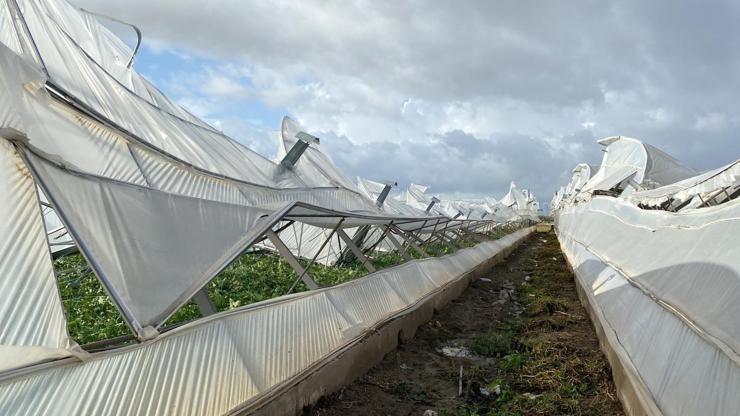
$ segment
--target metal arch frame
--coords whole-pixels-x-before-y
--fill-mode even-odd
[[[291,214],[297,208],[307,208],[321,214],[310,214],[313,216],[339,218],[343,219],[349,217],[370,219],[383,223],[391,219],[386,217],[370,216],[344,213],[299,202],[294,202],[289,204],[282,209],[271,214],[263,216],[265,220],[260,233],[246,244],[219,267],[215,268],[213,275],[198,284],[198,288],[192,295],[181,297],[181,301],[175,303],[165,310],[155,329],[159,329],[168,318],[195,295],[204,315],[212,313],[216,310],[208,304],[208,297],[202,293],[198,293],[217,275],[227,267],[250,246],[266,237],[278,237],[271,228],[279,222],[286,219],[293,220],[306,217],[306,214]],[[75,243],[96,274],[121,314],[135,335],[141,339],[148,338],[143,327],[122,299],[118,295],[108,280],[102,267],[89,255],[90,249],[81,238],[74,227],[70,226],[70,222],[65,212],[59,209],[55,196],[49,193],[47,186],[23,152],[21,152],[24,162],[32,173],[38,185],[44,192],[48,200],[67,229]],[[276,244],[280,253],[293,267],[301,278],[308,280],[307,284],[311,289],[319,288],[302,267],[295,267],[300,265],[284,244]],[[366,260],[362,262],[369,270],[374,266]],[[273,243],[282,242],[279,238],[271,238]],[[363,258],[362,254],[356,246],[352,245],[360,254],[357,258]],[[408,218],[406,222],[414,222],[419,220]],[[105,178],[103,179],[110,182],[121,182]],[[84,176],[96,176],[79,173],[75,173]],[[133,187],[140,188],[142,186],[128,184]],[[337,228],[342,234],[347,235],[341,229]],[[75,172],[66,167],[67,171]]]
[[[294,201],[277,211],[262,216],[264,219],[250,240],[245,242],[241,248],[233,250],[233,254],[226,258],[221,266],[214,268],[210,276],[194,284],[196,290],[185,292],[162,313],[152,325],[158,331],[169,317],[195,296],[205,316],[215,312],[215,308],[208,304],[209,298],[203,293],[198,294],[210,281],[227,267],[248,248],[275,233],[272,229],[278,222],[287,220],[311,223],[310,218],[339,218],[342,222],[348,218],[355,218],[371,223],[382,225],[395,221],[394,227],[400,231],[399,225],[407,224],[411,225],[422,222],[421,226],[401,234],[416,250],[418,246],[407,236],[423,241],[412,231],[422,232],[430,220],[436,220],[432,233],[442,221],[449,225],[450,219],[443,217],[422,218],[412,217],[394,217],[345,212]],[[80,237],[75,227],[71,227],[66,213],[59,209],[55,195],[49,193],[49,189],[29,160],[25,152],[31,152],[42,160],[57,166],[74,175],[90,178],[96,178],[101,181],[120,184],[139,189],[145,189],[149,191],[167,193],[163,191],[82,172],[63,166],[58,162],[48,159],[43,155],[38,154],[34,148],[20,138],[13,141],[19,153],[45,195],[81,252],[101,282],[133,333],[141,340],[157,336],[158,332],[152,334],[151,330],[146,331],[122,299],[117,294],[108,280],[102,267],[89,255],[90,249]],[[355,244],[349,247],[357,250],[356,254],[371,273],[375,269]],[[337,228],[338,236],[347,242],[349,238],[341,228]],[[310,278],[302,267],[296,271],[302,278]],[[283,251],[282,256],[289,260],[288,251]],[[306,209],[310,212],[295,212],[300,208]],[[419,252],[426,255],[422,248]]]
[[[383,230],[380,236],[377,241],[370,246],[370,247],[363,249],[363,253],[367,254],[371,252],[377,248],[384,240],[387,237],[389,230],[387,227],[378,227]],[[391,224],[394,222],[392,221],[389,223]]]
[[[331,232],[324,241],[306,267],[304,272],[310,280],[315,282],[308,273],[308,271],[312,265],[313,265],[320,254],[331,240],[333,236],[339,228],[344,220],[343,218],[338,221],[337,225],[333,228]],[[304,278],[304,274],[300,274],[288,290],[287,294],[291,293],[299,281]]]
[[[134,48],[131,56],[126,65],[127,70],[131,68],[133,64],[142,42],[142,33],[138,27],[132,24],[110,16],[101,13],[95,12],[79,7],[78,9],[83,12],[89,14],[93,16],[99,17],[110,20],[114,22],[122,24],[131,27],[135,31],[137,38],[136,46]]]
[[[33,54],[33,57],[41,67],[42,71],[48,76],[50,76],[43,59],[28,26],[25,18],[16,0],[9,0],[8,3],[11,13],[14,14],[15,19],[19,21],[22,26],[21,31],[26,39],[18,39],[23,44],[28,43],[30,44],[21,46],[29,47],[33,50],[29,51]],[[17,25],[15,30],[18,31]]]
[[[361,251],[353,241],[351,237],[348,236],[344,230],[340,228],[337,231],[337,233],[354,255],[368,271],[370,273],[374,273],[376,270],[374,266],[367,256]]]
[[[276,223],[290,217],[289,215],[291,210],[297,207],[301,206],[301,203],[293,203],[284,208],[288,210],[276,212],[271,215],[264,216],[268,218],[269,228],[265,229],[264,233],[262,238],[270,238],[270,234],[278,235],[271,229]],[[200,289],[196,292],[195,296],[202,292],[204,287],[219,273],[225,268],[244,251],[255,243],[256,239],[245,245],[242,251],[236,255],[229,261],[225,263],[223,267],[204,283],[201,285]],[[374,216],[368,216],[364,217],[355,215],[347,215],[347,213],[340,213],[337,211],[329,210],[324,217],[330,218],[340,218],[340,224],[346,217],[359,218],[369,218]],[[77,246],[83,247],[83,245],[80,245],[81,240],[75,231],[71,228],[67,226],[67,229],[72,237],[73,241],[79,245]],[[132,65],[141,40],[140,36],[140,32],[135,27],[131,25],[136,30],[139,37],[139,41],[135,50],[129,61],[128,66]],[[348,242],[346,238],[343,238],[342,235],[346,236],[346,234],[338,225],[336,229],[340,232],[339,237],[342,237],[348,245],[351,245],[352,248],[358,249],[359,248],[350,241]],[[104,280],[101,276],[104,276],[98,265],[94,270],[99,279],[103,282],[103,286],[106,287]],[[38,182],[36,183],[41,183],[38,175],[25,158],[24,160],[30,171],[34,172],[34,176]],[[119,308],[127,323],[127,324],[131,325],[136,322],[135,318],[131,316],[131,322],[127,317],[121,308]],[[431,239],[437,226],[441,222],[444,217],[440,217],[435,224],[433,229],[430,235],[430,239]],[[65,223],[65,225],[69,224],[65,215],[64,218],[58,210],[55,211],[60,215],[60,219]],[[184,303],[182,303],[178,306],[174,307],[170,315],[180,309]],[[418,222],[420,219],[409,219],[407,222],[409,223]],[[110,290],[108,295],[113,299],[115,304],[115,297]],[[292,218],[308,218],[308,216],[297,215]],[[159,154],[163,154],[161,150],[154,147],[152,148]],[[426,220],[420,229],[418,229],[418,232],[421,232],[426,224]],[[318,207],[314,207],[309,204],[305,204],[305,207],[320,208]],[[50,197],[49,200],[56,205],[58,205]],[[104,122],[98,120],[96,117],[92,119],[98,122]],[[365,262],[367,268],[368,263],[372,268],[372,263]],[[252,185],[264,187],[265,186],[249,183]],[[213,175],[213,173],[205,171],[206,174]],[[122,303],[120,306],[125,308],[125,304]],[[162,323],[157,326],[159,329],[163,323]],[[32,38],[29,33],[29,39],[33,40]],[[303,277],[303,275],[299,275],[299,279]],[[445,223],[449,225],[449,220]],[[88,259],[88,263],[93,264]],[[162,322],[166,321],[166,318],[162,320]],[[331,234],[327,241],[332,237]],[[48,191],[46,196],[49,197]],[[333,214],[341,214],[339,215],[331,215]],[[409,240],[412,245],[414,243]],[[135,334],[138,331],[134,330]],[[115,130],[120,131],[119,128]],[[282,215],[275,215],[279,213]],[[208,300],[207,295],[206,296],[206,300]],[[85,249],[88,248],[84,245]],[[145,174],[144,176],[145,180],[146,178]],[[152,189],[151,187],[146,189]],[[411,232],[410,235],[414,235]],[[120,22],[125,24],[125,22]],[[184,301],[187,302],[187,299]],[[422,254],[424,254],[422,250]],[[374,270],[370,270],[371,272]]]

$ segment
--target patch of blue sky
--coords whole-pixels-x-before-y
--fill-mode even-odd
[[[246,94],[225,99],[214,103],[215,97],[208,96],[207,92],[193,88],[192,82],[181,82],[180,80],[191,79],[198,74],[206,73],[211,68],[219,68],[229,64],[238,66],[243,64],[238,62],[229,63],[219,59],[212,59],[192,54],[176,49],[149,47],[145,45],[140,50],[137,56],[135,66],[138,72],[142,74],[166,94],[185,106],[189,107],[188,102],[201,101],[208,104],[206,108],[187,108],[194,113],[205,118],[209,122],[238,119],[259,129],[277,129],[283,116],[288,114],[288,109],[270,106],[256,98],[256,94]],[[240,75],[234,79],[247,90],[253,89],[252,79],[245,75]]]

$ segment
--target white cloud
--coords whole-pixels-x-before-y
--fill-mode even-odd
[[[246,97],[248,94],[248,90],[243,83],[238,80],[219,73],[210,72],[208,78],[203,82],[202,89],[203,94],[210,96],[236,99]]]

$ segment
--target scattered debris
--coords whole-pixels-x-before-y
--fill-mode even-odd
[[[543,395],[539,394],[535,394],[527,392],[525,393],[523,393],[522,396],[531,400],[534,400]]]
[[[450,345],[451,346],[444,346],[437,351],[448,357],[461,358],[469,358],[473,357],[472,352],[466,347]]]
[[[436,416],[439,414],[435,411],[430,409],[427,409],[423,414],[423,416]]]
[[[489,283],[493,281],[491,279],[482,277],[483,278],[478,279],[483,282],[487,282]]]
[[[461,364],[460,369],[459,377],[458,392],[458,396],[462,396],[462,394],[463,388],[462,390],[463,382],[463,367]]]

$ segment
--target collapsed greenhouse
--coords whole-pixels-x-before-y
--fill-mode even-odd
[[[0,414],[220,414],[239,411],[293,412],[352,378],[398,342],[398,336],[412,336],[416,326],[463,289],[467,283],[511,251],[532,229],[524,226],[537,219],[538,204],[531,192],[512,187],[502,200],[446,201],[426,194],[426,187],[412,184],[399,198],[389,195],[394,185],[358,178],[357,184],[344,175],[322,150],[320,140],[286,117],[280,129],[277,162],[259,155],[183,109],[136,72],[133,63],[138,47],[129,48],[98,21],[104,18],[57,0],[7,0],[0,2],[0,178],[3,243],[0,252]],[[127,327],[128,335],[81,346],[68,333],[68,314],[61,302],[52,259],[79,252]],[[236,259],[253,249],[275,253],[294,270],[295,281],[309,290],[222,311],[215,310],[205,286]],[[334,286],[321,287],[312,276],[312,264],[333,265],[351,257],[370,273],[365,277]],[[377,271],[370,256],[377,251],[395,252],[409,261]],[[189,303],[196,303],[201,317],[169,326],[168,319]],[[426,252],[437,241],[460,247],[456,252],[438,258]],[[500,231],[507,234],[486,242],[485,235]],[[472,237],[481,240],[467,247],[461,242]]]
[[[734,415],[740,408],[740,398],[736,393],[740,387],[740,335],[734,312],[740,303],[740,243],[740,161],[700,174],[683,166],[671,156],[639,140],[619,136],[600,140],[605,152],[601,166],[595,168],[585,164],[576,166],[569,184],[556,193],[551,204],[562,249],[575,273],[581,301],[586,305],[599,335],[601,346],[610,362],[620,398],[628,414],[669,415]]]

